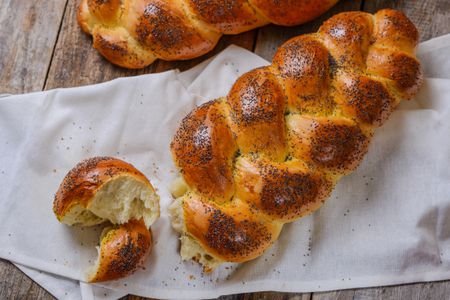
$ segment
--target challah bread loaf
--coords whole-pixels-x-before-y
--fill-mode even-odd
[[[152,237],[149,227],[159,216],[159,198],[149,181],[143,174],[130,164],[118,159],[107,157],[95,157],[83,161],[75,166],[64,178],[55,196],[53,207],[55,214],[59,221],[68,225],[90,226],[109,221],[115,226],[105,228],[100,240],[99,255],[98,260],[88,276],[88,281],[95,282],[115,279],[127,276],[135,271],[143,263],[150,252],[152,245]]]
[[[350,12],[338,14],[324,23],[317,33],[299,36],[288,41],[278,49],[271,65],[253,70],[238,78],[227,96],[201,105],[184,118],[171,144],[172,156],[184,179],[178,180],[173,193],[176,198],[170,209],[174,228],[181,233],[181,254],[183,259],[198,260],[208,272],[222,262],[244,262],[259,256],[276,240],[283,225],[315,211],[325,202],[339,178],[354,171],[367,151],[368,145],[375,129],[383,124],[400,101],[414,96],[422,83],[421,67],[414,54],[418,39],[418,33],[414,25],[400,11],[382,10],[373,15],[362,12]]]
[[[78,21],[82,29],[93,36],[94,47],[106,58],[113,63],[126,68],[142,68],[148,65],[158,58],[165,60],[184,60],[200,56],[212,50],[222,34],[236,34],[262,26],[269,23],[289,26],[303,23],[315,18],[333,6],[338,0],[177,0],[173,1],[153,0],[81,0],[78,12]]]

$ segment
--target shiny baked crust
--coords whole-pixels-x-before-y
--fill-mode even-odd
[[[363,159],[375,129],[384,123],[401,100],[413,97],[422,84],[422,72],[414,53],[418,40],[418,32],[406,15],[394,10],[382,10],[373,15],[362,12],[350,12],[338,14],[324,23],[317,33],[299,36],[288,41],[278,49],[270,66],[256,69],[241,76],[235,83],[226,97],[214,100],[195,109],[184,118],[171,144],[173,158],[181,173],[184,183],[173,189],[176,200],[170,209],[174,228],[182,235],[181,253],[184,259],[194,259],[202,263],[207,271],[224,262],[244,262],[259,256],[276,240],[283,225],[315,211],[325,202],[339,178],[353,171]]]
[[[59,221],[68,225],[90,226],[106,222],[112,223],[115,227],[107,227],[100,239],[99,256],[97,262],[88,276],[88,281],[96,282],[116,279],[124,277],[132,273],[142,265],[151,250],[152,244],[152,239],[149,227],[159,216],[159,198],[148,179],[132,165],[118,159],[110,157],[94,157],[85,160],[76,165],[64,178],[55,196],[53,207],[54,212]]]
[[[138,268],[142,266],[152,249],[152,234],[143,221],[132,220],[127,223],[107,229],[100,241],[98,261],[92,270],[88,278],[89,282],[96,282],[113,280],[125,277],[135,272]]]
[[[78,21],[82,29],[93,36],[93,45],[103,56],[116,65],[128,68],[142,68],[150,64],[158,58],[165,60],[183,60],[200,56],[213,49],[223,34],[236,34],[262,26],[269,23],[284,25],[294,25],[303,23],[313,19],[332,7],[338,0],[189,0],[176,0],[172,1],[154,0],[81,0],[77,14]]]

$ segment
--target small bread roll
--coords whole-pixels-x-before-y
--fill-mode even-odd
[[[159,198],[148,179],[132,165],[121,160],[110,157],[94,157],[83,161],[76,165],[64,178],[55,196],[53,207],[54,212],[59,221],[68,225],[90,226],[109,221],[116,226],[106,228],[100,240],[99,257],[94,269],[89,272],[88,281],[95,282],[117,279],[124,277],[134,272],[143,263],[150,252],[152,243],[152,236],[148,228],[159,216]]]

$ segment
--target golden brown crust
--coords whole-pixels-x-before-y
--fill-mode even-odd
[[[205,22],[213,26],[216,30],[225,34],[236,34],[259,27],[268,23],[266,19],[256,14],[247,0],[224,0],[220,1],[212,0],[186,0],[186,1],[196,15]]]
[[[332,61],[330,64],[330,56],[328,51],[317,39],[314,35],[303,35],[294,38],[288,41],[279,48],[274,56],[272,64],[279,74],[280,79],[283,83],[285,88],[285,92],[288,98],[288,104],[290,112],[315,113],[329,113],[333,108],[333,102],[328,96],[328,88],[331,76],[334,71]]]
[[[97,19],[103,23],[109,25],[113,25],[115,21],[119,15],[121,8],[121,4],[122,0],[82,0],[87,1],[87,5],[91,14]]]
[[[195,193],[191,193],[185,196],[183,203],[184,213],[184,217],[188,232],[193,237],[210,253],[227,261],[234,262],[242,262],[250,260],[258,256],[277,239],[281,228],[279,224],[270,223],[263,220],[249,207],[243,203],[236,200],[225,206],[219,206]]]
[[[281,163],[276,163],[263,159],[257,159],[250,157],[239,158],[236,164],[236,197],[243,199],[275,220],[283,222],[290,222],[310,213],[320,207],[331,192],[332,184],[324,175],[316,171],[309,169],[305,164],[300,161],[288,161]]]
[[[138,47],[133,47],[133,44],[130,40],[128,33],[123,30],[112,30],[104,27],[94,28],[92,35],[93,35],[93,46],[106,58],[117,65],[131,69],[142,68],[152,63],[157,58],[152,53]]]
[[[136,179],[144,183],[153,190],[153,188],[147,178],[143,174],[130,164],[118,159],[110,157],[94,157],[85,160],[79,163],[72,169],[68,173],[63,180],[55,196],[53,207],[54,213],[60,221],[70,209],[70,208],[78,204],[85,208],[93,198],[96,192],[106,183],[116,177],[121,175],[132,176]]]
[[[90,18],[90,14],[87,0],[81,0],[77,10],[77,19],[78,23],[84,32],[89,34],[90,32],[90,27],[88,23]]]
[[[330,193],[337,180],[355,169],[364,157],[375,128],[384,123],[400,100],[414,96],[421,84],[422,76],[419,63],[414,56],[414,47],[417,41],[417,35],[409,20],[401,13],[390,10],[383,10],[374,15],[358,12],[338,14],[323,24],[318,33],[294,38],[279,48],[270,66],[253,70],[240,77],[230,90],[224,106],[222,98],[197,109],[183,120],[172,144],[172,154],[188,185],[188,192],[183,199],[185,234],[191,237],[219,261],[243,262],[258,256],[273,243],[283,223],[293,221],[318,209]],[[213,145],[204,168],[198,167],[205,150],[193,148],[200,128],[205,128],[208,145]],[[214,113],[222,117],[216,119],[207,117],[210,107],[215,107]],[[227,188],[217,188],[223,177]]]
[[[365,66],[365,57],[371,41],[373,26],[373,20],[372,15],[362,12],[347,12],[336,15],[325,22],[319,29],[319,38],[322,39],[324,44],[328,49],[338,67],[343,67],[361,70],[364,70]]]
[[[182,125],[177,132],[172,142],[171,146],[172,154],[176,158],[176,162],[187,183],[206,196],[215,198],[219,201],[224,201],[229,200],[234,192],[234,186],[232,178],[232,161],[237,149],[232,133],[222,109],[222,103],[218,101],[211,101],[199,107],[183,119]]]
[[[392,86],[401,97],[407,99],[411,99],[418,91],[423,81],[423,76],[419,61],[417,59],[406,53],[384,48],[379,48],[373,47],[369,53],[367,59],[367,72],[372,74],[392,80],[393,84]]]
[[[388,118],[395,107],[396,101],[382,82],[364,75],[342,72],[337,75],[336,85],[338,93],[336,95],[335,100],[343,111],[345,115],[354,116],[356,121],[373,126],[381,126]]]
[[[358,165],[367,151],[369,139],[357,124],[349,119],[336,118],[313,117],[298,115],[291,115],[288,119],[288,127],[290,146],[292,155],[297,158],[301,158],[319,168],[324,169],[335,174],[345,174],[354,170]]]
[[[269,68],[260,68],[249,72],[240,77],[233,86],[227,98],[227,103],[229,107],[231,128],[235,134],[237,144],[243,154],[257,152],[278,161],[284,160],[287,153],[284,118],[285,110],[285,99],[284,92],[279,85],[277,79],[272,73]]]
[[[324,1],[308,0],[250,0],[251,5],[274,24],[289,26],[295,25],[307,22],[319,16],[336,4],[340,0],[328,0]]]
[[[158,57],[167,60],[179,60],[191,58],[193,53],[197,53],[201,55],[209,51],[215,46],[216,40],[209,40],[205,38],[193,27],[184,13],[175,3],[170,1],[153,0],[143,5],[141,1],[131,2],[128,12],[128,17],[137,21],[130,22],[130,31],[133,38],[144,48]]]
[[[94,36],[94,46],[102,55],[113,63],[126,68],[141,68],[150,64],[157,58],[168,60],[183,60],[200,56],[213,49],[222,34],[237,34],[272,22],[287,25],[296,25],[310,20],[327,10],[339,0],[298,1],[288,0],[281,1],[267,0],[250,1],[246,0],[175,0],[171,1],[157,0],[81,0],[77,17],[82,30]]]
[[[131,220],[127,223],[117,226],[109,231],[102,239],[100,244],[99,263],[97,270],[89,280],[91,282],[98,282],[112,280],[125,277],[133,273],[143,265],[152,248],[152,238],[151,231],[145,225],[144,221]]]
[[[419,41],[419,35],[418,31],[414,25],[404,14],[399,11],[388,9],[378,11],[375,17],[375,25],[374,30],[373,43],[388,47],[397,49],[409,52],[413,52]]]

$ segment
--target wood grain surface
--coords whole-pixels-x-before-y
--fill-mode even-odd
[[[75,17],[78,0],[0,0],[0,93],[22,93],[62,87],[71,87],[97,83],[125,76],[131,76],[168,70],[174,68],[187,69],[219,52],[232,43],[253,51],[269,61],[278,46],[288,39],[298,34],[314,32],[325,19],[340,11],[361,10],[372,12],[389,7],[404,11],[419,28],[421,41],[450,32],[450,0],[343,0],[331,10],[317,20],[301,26],[287,28],[272,25],[235,36],[227,36],[222,38],[218,46],[210,53],[200,58],[181,62],[167,62],[159,61],[143,70],[127,70],[114,66],[101,57],[92,47],[92,39],[78,28]],[[450,281],[422,283],[397,286],[302,294],[269,292],[234,295],[220,297],[221,300],[248,299],[330,300],[365,299],[450,299]],[[54,299],[54,297],[35,283],[10,263],[0,259],[0,299]],[[122,299],[135,300],[143,298],[130,295]]]
[[[58,0],[48,1],[43,0],[39,1],[5,0],[0,0],[0,94],[5,93],[22,93],[42,90],[46,76],[52,57],[54,46],[57,38],[65,7],[65,1]]]

